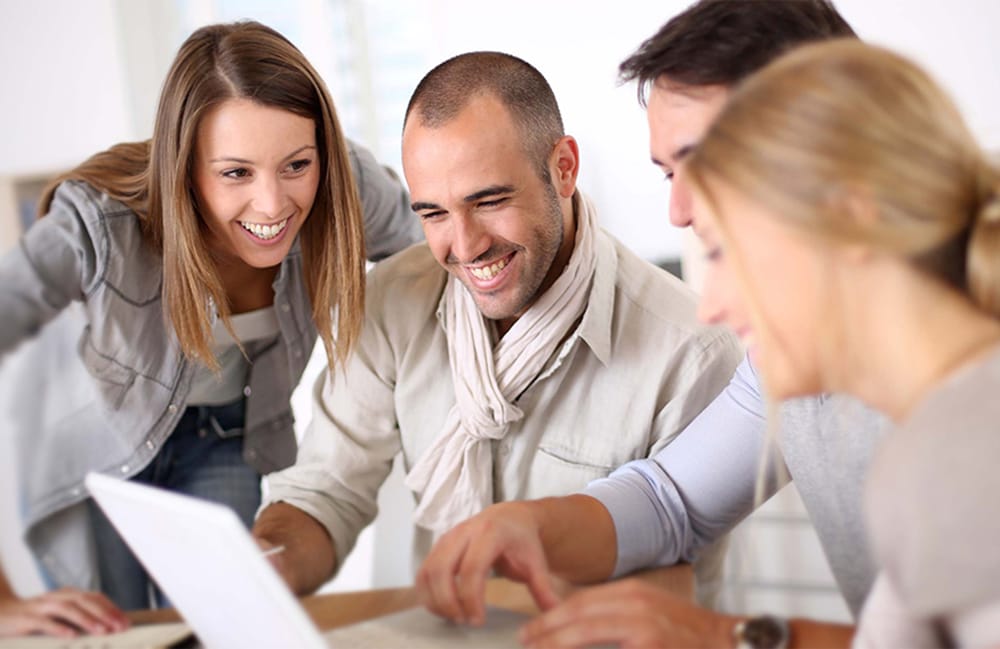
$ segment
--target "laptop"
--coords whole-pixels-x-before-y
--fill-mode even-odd
[[[226,506],[91,472],[84,483],[114,526],[205,647],[221,649],[255,647],[291,647],[304,648],[383,646],[400,642],[408,647],[418,643],[436,647],[493,646],[517,646],[516,631],[528,616],[490,607],[485,628],[456,627],[420,608],[413,609],[321,634],[232,510]]]
[[[270,565],[235,513],[228,507],[133,482],[91,473],[85,479],[86,487],[133,552],[205,646],[213,648],[276,647],[301,647],[305,649],[323,649],[327,646],[318,630],[274,569]]]

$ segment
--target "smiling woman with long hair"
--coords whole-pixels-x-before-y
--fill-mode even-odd
[[[260,476],[293,463],[296,447],[289,400],[318,337],[322,340],[331,370],[351,352],[363,318],[365,257],[380,259],[420,239],[419,225],[400,182],[365,151],[344,138],[326,86],[300,52],[280,34],[256,22],[201,27],[182,44],[164,83],[151,141],[112,146],[57,180],[43,197],[40,218],[24,235],[19,246],[0,261],[0,353],[13,349],[75,302],[83,306],[78,361],[52,382],[77,380],[57,403],[45,403],[44,425],[23,436],[22,501],[28,540],[51,585],[75,587],[24,601],[15,597],[0,573],[0,635],[39,632],[63,634],[110,631],[126,624],[117,608],[141,608],[166,602],[81,486],[86,472],[97,471],[229,504],[249,526],[260,501]]]
[[[741,334],[759,363],[770,397],[780,399],[822,392],[849,392],[889,415],[897,425],[880,447],[867,483],[868,528],[881,572],[862,613],[856,644],[868,646],[996,645],[1000,640],[1000,477],[996,467],[1000,444],[1000,173],[984,154],[951,101],[923,71],[897,54],[856,42],[832,42],[796,50],[765,69],[737,91],[688,162],[686,172],[698,191],[697,207],[710,262],[701,314],[713,322],[724,322]]]

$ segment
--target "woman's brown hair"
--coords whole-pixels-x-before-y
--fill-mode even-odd
[[[241,98],[308,118],[314,121],[321,173],[314,205],[299,234],[306,287],[311,300],[313,320],[324,345],[330,367],[345,359],[359,336],[364,306],[364,246],[361,207],[344,139],[332,100],[322,80],[298,49],[276,31],[253,21],[200,27],[182,44],[163,85],[151,141],[119,144],[88,159],[78,167],[57,179],[44,195],[39,210],[46,211],[57,183],[67,180],[83,180],[127,205],[138,215],[146,241],[162,257],[165,312],[186,355],[217,367],[211,348],[211,302],[228,328],[231,308],[204,237],[191,177],[199,123],[210,109],[229,99]],[[336,308],[336,333],[333,322]]]

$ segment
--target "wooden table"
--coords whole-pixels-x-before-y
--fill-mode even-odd
[[[319,629],[324,631],[414,607],[419,604],[414,587],[397,588],[315,595],[299,600]],[[486,598],[489,605],[534,615],[538,610],[526,586],[501,578],[488,579]],[[647,571],[636,575],[640,579],[654,583],[680,596],[693,600],[694,594],[694,578],[690,566],[680,565]],[[172,622],[181,619],[173,609],[129,612],[129,616],[133,624]],[[563,585],[558,589],[565,594],[579,588]]]

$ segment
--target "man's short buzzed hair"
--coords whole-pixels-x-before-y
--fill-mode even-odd
[[[552,182],[546,163],[556,141],[564,135],[564,127],[556,99],[550,85],[538,70],[521,59],[505,53],[484,51],[461,54],[445,61],[434,68],[419,82],[407,106],[404,127],[415,111],[422,124],[432,128],[442,127],[453,119],[476,97],[491,96],[499,100],[509,111],[515,124],[520,131],[525,152],[538,167],[540,177],[547,183]]]
[[[649,85],[663,75],[676,83],[691,86],[721,85],[732,86],[764,66],[789,49],[808,42],[841,37],[857,37],[854,31],[829,0],[770,0],[763,2],[744,0],[701,0],[670,20],[619,66],[621,82],[637,80],[639,100],[644,106]]]

